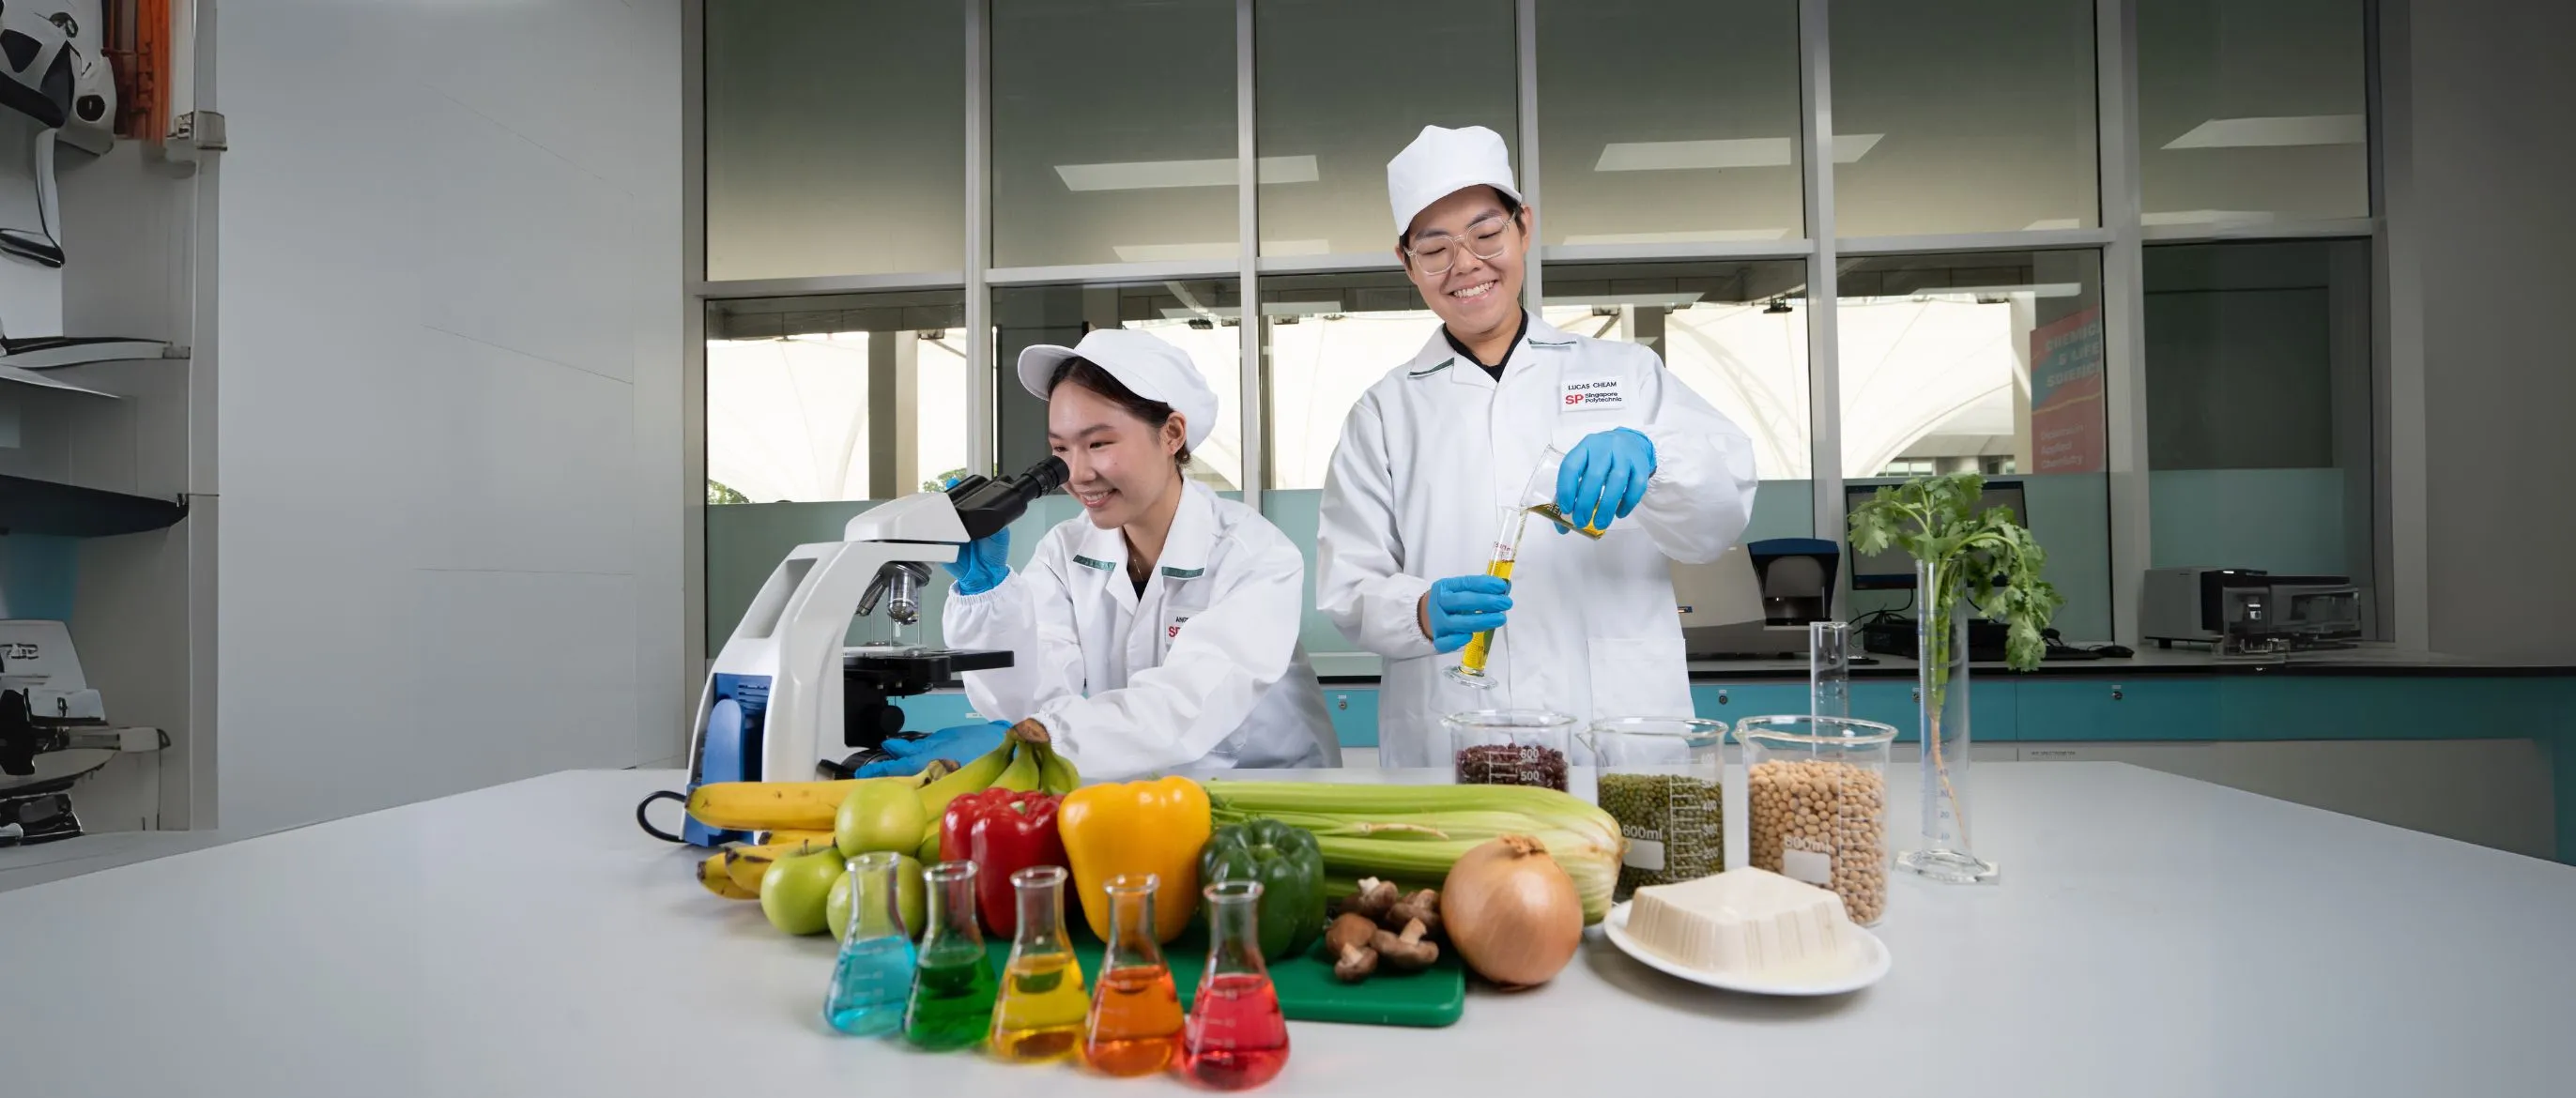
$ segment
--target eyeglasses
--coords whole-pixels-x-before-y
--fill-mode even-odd
[[[1462,239],[1447,233],[1427,233],[1405,249],[1421,273],[1431,276],[1446,273],[1457,261],[1458,253],[1463,250],[1482,260],[1491,260],[1500,256],[1508,247],[1507,231],[1514,223],[1510,216],[1497,214],[1480,219],[1469,226],[1466,237]]]

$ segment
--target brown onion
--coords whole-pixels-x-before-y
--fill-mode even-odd
[[[1558,973],[1571,959],[1580,943],[1584,923],[1581,902],[1571,877],[1549,857],[1541,841],[1525,835],[1504,835],[1470,849],[1451,868],[1439,895],[1446,934],[1464,961],[1482,976],[1508,990],[1540,985]]]

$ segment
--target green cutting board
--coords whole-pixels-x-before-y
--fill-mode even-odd
[[[1444,948],[1435,966],[1415,973],[1399,973],[1383,968],[1361,984],[1344,984],[1335,978],[1320,939],[1306,954],[1269,966],[1284,1016],[1291,1020],[1442,1028],[1460,1020],[1464,999],[1464,969],[1452,951]],[[1163,949],[1185,1009],[1191,1004],[1205,964],[1207,945],[1203,930],[1195,926]],[[1077,916],[1069,934],[1087,982],[1099,974],[1103,947]],[[1008,959],[1009,942],[987,938],[986,949],[997,974]]]

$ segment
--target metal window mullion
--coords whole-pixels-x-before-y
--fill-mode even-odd
[[[683,265],[680,425],[683,621],[680,713],[692,713],[694,685],[703,680],[711,659],[707,644],[706,519],[706,392],[705,299],[691,291],[706,279],[705,94],[705,0],[688,0],[683,6],[683,140],[682,207]],[[693,731],[685,725],[668,731],[677,736],[673,755],[685,757]]]
[[[1813,243],[1808,281],[1808,328],[1813,534],[1830,541],[1842,541],[1844,472],[1840,454],[1841,414],[1838,373],[1838,256],[1835,238],[1834,171],[1830,148],[1832,130],[1830,52],[1827,0],[1801,0],[1799,12],[1800,69],[1803,102],[1801,133],[1807,236]],[[1836,605],[1849,605],[1848,569],[1836,574]]]
[[[2115,640],[2134,649],[2141,641],[2135,610],[2151,556],[2149,463],[2144,365],[2142,204],[2137,115],[2136,0],[2096,0],[2098,127],[2102,221],[2112,237],[2103,254],[2104,392],[2111,575],[2111,615]]]
[[[1837,254],[1851,256],[1971,253],[1985,251],[2022,251],[2097,248],[2111,243],[2111,235],[2106,229],[2075,229],[2067,230],[2006,230],[1982,232],[1841,238],[1835,242]]]
[[[2152,243],[2199,243],[2342,238],[2373,235],[2380,228],[2377,219],[2370,217],[2353,218],[2304,219],[2272,222],[2212,223],[2141,226],[2142,239]]]
[[[2425,651],[2434,646],[2430,626],[2428,489],[2429,449],[2425,410],[2427,383],[2424,313],[2420,259],[2422,236],[2415,183],[2410,0],[2383,0],[2378,9],[2378,103],[2385,115],[2377,124],[2372,154],[2381,171],[2374,199],[2383,214],[2375,296],[2382,315],[2374,320],[2385,343],[2383,412],[2385,429],[2383,549],[2381,598],[2393,640],[2400,650]]]
[[[1719,241],[1663,244],[1579,245],[1546,245],[1539,250],[1548,261],[1572,263],[1607,263],[1729,261],[1776,259],[1803,259],[1813,252],[1813,241],[1803,238],[1755,241]]]
[[[996,364],[987,273],[991,266],[990,145],[989,81],[987,75],[989,54],[990,0],[963,0],[965,27],[965,195],[965,244],[962,268],[965,305],[969,453],[967,467],[998,476]]]
[[[683,287],[688,296],[706,300],[724,300],[946,289],[960,285],[963,275],[960,270],[852,275],[823,275],[694,281]]]
[[[1255,0],[1236,0],[1236,111],[1238,155],[1239,354],[1240,484],[1243,504],[1259,512],[1266,464],[1262,410],[1266,405],[1261,357],[1263,315],[1258,298],[1259,239],[1254,57]]]
[[[1516,69],[1516,117],[1520,148],[1518,180],[1524,201],[1530,207],[1539,208],[1541,199],[1540,142],[1537,103],[1538,30],[1535,0],[1515,0]],[[1525,261],[1524,306],[1531,311],[1543,315],[1543,259],[1534,237]]]

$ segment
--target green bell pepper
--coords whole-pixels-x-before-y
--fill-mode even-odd
[[[1303,829],[1270,819],[1218,827],[1201,851],[1199,879],[1202,885],[1230,880],[1253,880],[1263,885],[1257,917],[1260,942],[1265,962],[1275,963],[1308,950],[1326,929],[1323,855],[1315,838]]]

